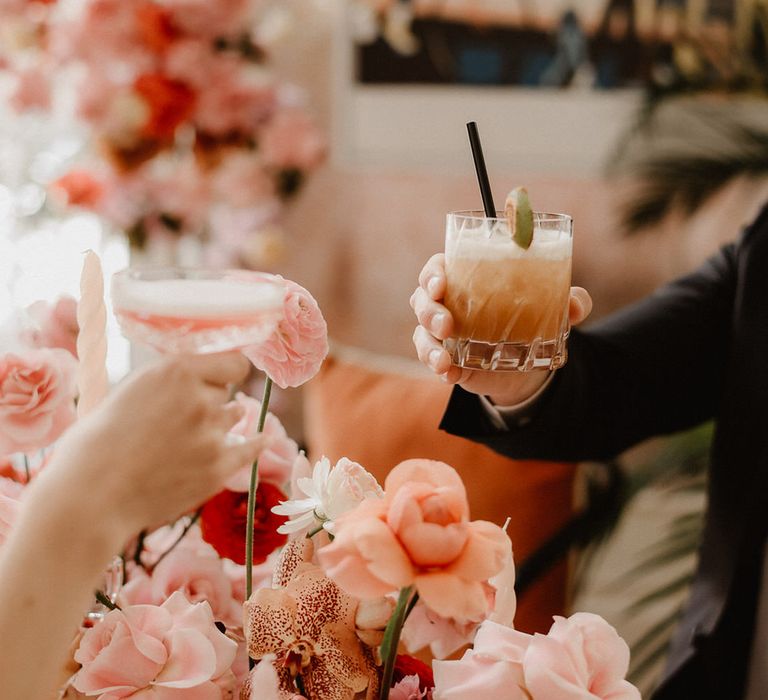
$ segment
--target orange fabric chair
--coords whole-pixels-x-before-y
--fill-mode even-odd
[[[326,456],[333,462],[344,456],[360,463],[382,483],[391,468],[405,459],[417,457],[444,461],[457,469],[466,484],[472,517],[502,524],[511,516],[509,531],[518,564],[541,543],[559,529],[573,512],[574,465],[569,464],[510,460],[480,445],[442,432],[437,428],[451,388],[423,373],[393,371],[358,362],[329,357],[319,375],[305,387],[305,433],[310,459]],[[552,624],[552,614],[563,614],[566,608],[567,566],[562,562],[544,575],[521,597],[515,622],[516,628],[529,632],[546,632]]]

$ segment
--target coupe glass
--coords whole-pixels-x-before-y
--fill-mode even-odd
[[[212,270],[173,267],[169,268],[129,268],[115,274],[112,279],[111,293],[114,312],[123,333],[129,340],[148,345],[164,353],[208,353],[237,349],[262,342],[271,335],[282,315],[284,288],[274,277],[263,273],[239,270]]]

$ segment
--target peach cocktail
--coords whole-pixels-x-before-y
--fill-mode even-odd
[[[570,282],[571,278],[572,227],[571,216],[533,212],[533,237],[526,249],[514,241],[508,218],[501,212],[494,218],[486,217],[483,212],[457,212],[448,214],[445,245],[447,286],[444,303],[454,318],[454,336],[444,342],[454,364],[471,369],[510,371],[527,371],[535,369],[555,369],[565,364]]]

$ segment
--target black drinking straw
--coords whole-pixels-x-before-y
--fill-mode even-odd
[[[481,144],[476,122],[472,121],[467,123],[467,127],[473,158],[486,216],[490,218],[496,218],[496,213]]]

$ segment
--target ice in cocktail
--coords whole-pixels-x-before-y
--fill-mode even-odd
[[[479,212],[457,212],[448,215],[446,233],[446,264],[447,288],[444,302],[454,318],[454,337],[444,341],[455,365],[476,369],[525,371],[540,368],[556,368],[565,364],[572,247],[572,220],[567,215],[533,213],[533,237],[527,249],[514,242],[507,217],[490,218]]]
[[[179,268],[129,269],[116,274],[112,281],[112,299],[114,311],[124,335],[132,340],[144,343],[164,352],[191,352],[202,353],[236,349],[262,342],[273,332],[282,315],[282,305],[285,292],[283,286],[273,276],[243,271],[210,271]]]

